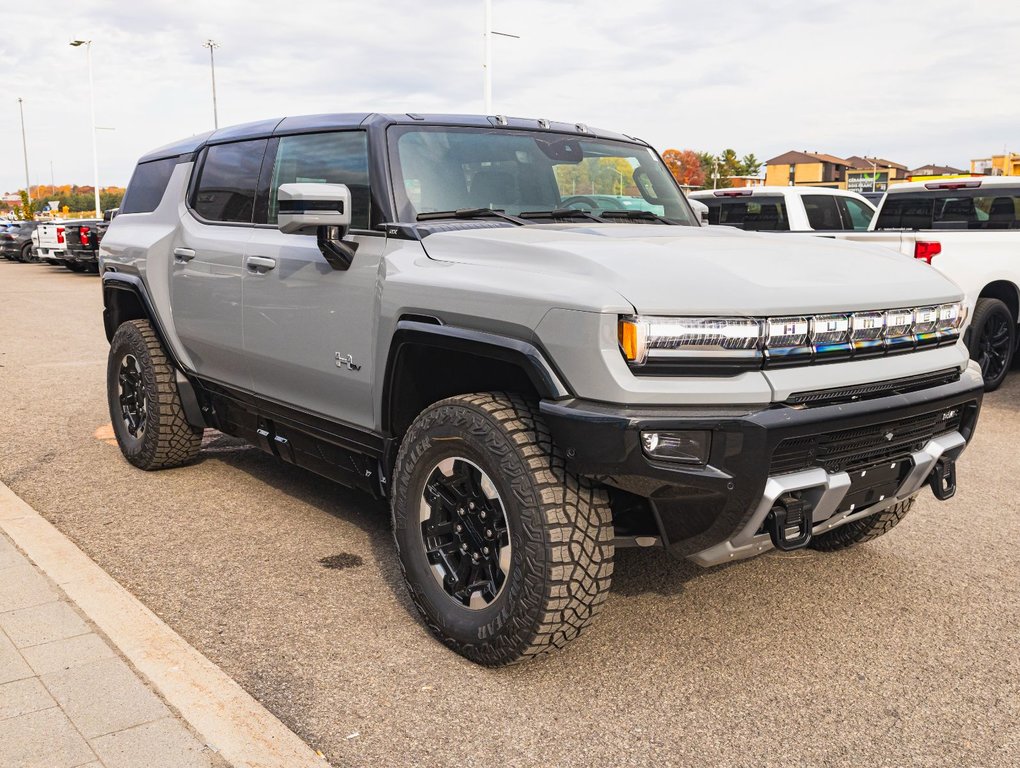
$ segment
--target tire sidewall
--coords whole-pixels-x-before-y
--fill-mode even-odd
[[[394,479],[393,530],[406,581],[414,599],[430,626],[449,646],[458,648],[507,643],[515,625],[532,626],[541,605],[541,595],[534,582],[546,565],[546,547],[541,535],[524,535],[526,531],[541,532],[540,526],[532,525],[529,516],[537,506],[537,495],[531,484],[528,469],[500,426],[483,412],[464,405],[441,404],[426,411],[408,432],[398,458]],[[489,606],[475,610],[459,605],[436,581],[426,557],[419,522],[419,506],[427,479],[439,461],[454,456],[470,460],[488,474],[499,494],[506,517],[511,545],[511,566],[507,580],[498,596]],[[485,430],[485,440],[476,433]]]
[[[1003,382],[1011,367],[1016,344],[1016,322],[1008,308],[1004,303],[996,299],[979,300],[975,313],[975,321],[972,328],[969,349],[971,358],[980,361],[981,347],[981,341],[987,325],[992,318],[999,316],[1005,319],[1010,330],[1010,336],[1009,357],[1006,361],[1000,374],[993,379],[985,380],[985,391],[992,391],[998,388]]]
[[[117,331],[112,341],[108,360],[107,381],[108,400],[112,425],[121,451],[130,463],[144,468],[154,456],[158,444],[156,410],[159,402],[153,363],[144,339],[134,323],[125,323]],[[119,384],[118,380],[121,361],[128,354],[133,355],[139,363],[147,402],[144,431],[141,438],[130,435],[122,416],[119,399]]]

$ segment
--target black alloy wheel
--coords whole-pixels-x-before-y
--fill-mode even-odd
[[[465,607],[475,610],[487,607],[498,597],[507,582],[511,561],[511,545],[506,515],[500,496],[490,477],[476,464],[465,458],[455,457],[442,460],[430,472],[423,491],[419,511],[422,539],[428,563],[436,580],[450,598]]]
[[[1016,320],[1005,303],[998,299],[984,298],[977,301],[972,325],[970,332],[969,349],[971,358],[979,363],[985,385],[985,391],[993,391],[1002,384],[1011,366],[1016,346]]]
[[[128,434],[135,439],[141,439],[144,434],[147,416],[148,404],[141,367],[136,357],[132,354],[127,354],[121,360],[118,375],[118,393],[121,415]]]

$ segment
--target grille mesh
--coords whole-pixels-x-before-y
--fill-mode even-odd
[[[780,443],[773,454],[770,470],[773,475],[814,467],[821,467],[830,473],[863,469],[911,454],[920,450],[935,436],[960,429],[963,406],[955,406],[924,414],[865,427],[787,439]],[[948,412],[955,412],[950,418],[944,418]]]

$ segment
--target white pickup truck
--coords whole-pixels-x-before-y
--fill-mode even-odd
[[[66,246],[64,236],[64,221],[53,221],[40,224],[32,235],[38,260],[55,265],[61,265],[66,255]]]
[[[907,256],[926,261],[963,288],[970,324],[964,337],[972,358],[980,363],[987,391],[994,390],[1001,384],[1010,368],[1017,347],[1020,316],[1020,177],[971,177],[899,184],[889,187],[868,232],[838,233],[827,236],[887,246]]]
[[[708,207],[708,223],[712,225],[724,225],[751,231],[835,232],[868,230],[876,209],[867,199],[856,193],[832,188],[784,186],[762,186],[698,191],[689,194],[688,198]]]

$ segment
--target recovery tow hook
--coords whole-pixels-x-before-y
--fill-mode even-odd
[[[956,476],[956,463],[954,458],[943,457],[938,460],[929,477],[929,484],[935,497],[941,501],[947,500],[955,495],[957,485]]]
[[[768,532],[775,548],[784,551],[789,551],[801,548],[807,545],[812,535],[812,519],[811,510],[802,500],[791,495],[787,495],[780,498],[770,511],[765,521]]]

